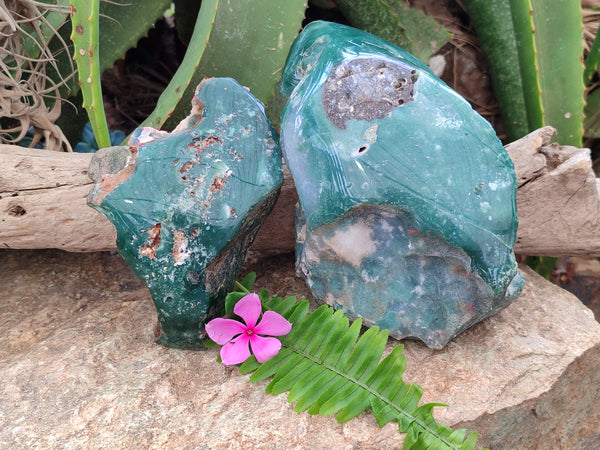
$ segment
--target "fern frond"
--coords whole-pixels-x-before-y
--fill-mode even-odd
[[[260,365],[253,356],[240,366],[240,373],[252,373],[249,380],[254,382],[272,378],[265,391],[276,395],[289,391],[288,402],[296,402],[295,408],[297,412],[306,411],[310,414],[335,415],[338,422],[347,422],[370,407],[380,427],[396,419],[400,432],[406,433],[404,449],[475,449],[477,434],[473,433],[466,438],[466,430],[453,430],[446,426],[437,424],[432,414],[434,406],[446,406],[437,403],[419,404],[423,391],[417,384],[405,384],[402,378],[406,363],[400,344],[381,361],[389,333],[374,326],[360,336],[361,324],[360,319],[350,323],[341,310],[335,311],[325,304],[309,314],[307,300],[296,303],[295,297],[269,299],[264,290],[259,294],[264,308],[278,312],[293,324],[291,332],[282,338],[282,349],[276,356]],[[246,293],[250,288],[248,278],[241,284]],[[235,296],[230,299],[231,309],[236,300]]]

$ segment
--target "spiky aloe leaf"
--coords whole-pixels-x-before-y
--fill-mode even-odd
[[[402,377],[406,363],[400,344],[381,361],[389,333],[374,326],[359,337],[362,321],[356,319],[351,325],[341,310],[335,311],[325,304],[309,314],[307,300],[296,302],[294,297],[269,299],[265,290],[260,295],[264,308],[276,311],[292,323],[292,331],[282,338],[282,348],[278,355],[262,364],[252,357],[241,365],[240,373],[252,373],[250,381],[259,381],[272,377],[265,391],[276,395],[289,391],[288,402],[296,402],[295,411],[306,411],[310,414],[335,415],[338,422],[347,422],[370,407],[380,427],[393,420],[398,422],[399,432],[406,433],[404,449],[474,449],[478,435],[474,432],[466,438],[466,430],[453,430],[446,426],[437,424],[432,413],[434,406],[444,406],[435,402],[418,406],[423,392],[417,384],[405,384]],[[243,285],[238,294],[246,294],[250,289]]]
[[[585,120],[584,124],[585,128],[585,136],[592,138],[600,138],[600,89],[595,89],[588,95],[585,110]]]
[[[478,36],[481,48],[487,60],[490,71],[494,92],[497,97],[509,140],[514,141],[527,134],[529,130],[521,77],[517,48],[511,14],[510,5],[506,0],[465,0],[465,5]]]
[[[100,55],[100,72],[110,67],[119,59],[124,57],[127,50],[135,46],[139,40],[147,34],[171,3],[171,0],[138,0],[125,2],[101,1],[99,8],[99,24],[101,45],[99,49]],[[62,45],[58,37],[50,41],[50,49],[55,58],[59,73],[65,78],[71,71],[71,56],[62,50]],[[77,95],[78,87],[75,82],[66,84],[60,95],[70,96]],[[68,33],[64,34],[67,27],[63,27],[58,31],[67,41]],[[57,73],[52,75],[53,79],[58,77]],[[43,0],[47,3],[52,0]],[[61,4],[66,0],[60,0]],[[67,6],[70,1],[66,1]]]
[[[124,55],[125,51],[136,43],[139,36],[134,30],[139,30],[140,23],[145,33],[152,25],[156,17],[156,11],[164,11],[165,7],[164,0],[157,0],[149,3],[121,4],[105,2],[102,10],[104,18],[101,25],[99,0],[71,0],[71,20],[72,30],[70,38],[73,43],[73,58],[77,65],[79,84],[83,98],[83,106],[86,110],[97,143],[100,148],[107,147],[111,145],[103,104],[101,82],[101,72],[112,64],[115,60]],[[130,22],[137,23],[137,27],[123,26],[128,18]],[[140,14],[140,8],[145,8],[144,14]],[[100,49],[100,39],[102,39],[102,53]],[[135,18],[131,17],[131,13],[138,14]],[[148,23],[148,17],[153,21]],[[102,38],[100,29],[102,24]]]
[[[584,66],[582,62],[583,52],[583,30],[581,2],[565,0],[532,0],[533,14],[533,30],[536,46],[536,62],[540,85],[544,118],[544,125],[553,125],[557,130],[557,141],[564,145],[581,146],[583,133],[584,86],[583,81]]]
[[[335,3],[351,25],[379,36],[401,47],[410,52],[426,63],[428,63],[430,56],[450,39],[451,35],[443,26],[430,17],[426,15],[420,10],[409,8],[405,0],[336,0]]]
[[[86,110],[99,148],[111,146],[108,127],[105,116],[102,96],[101,79],[101,73],[99,61],[99,0],[71,0],[71,14],[72,30],[71,39],[74,45],[74,59],[77,64],[79,83],[83,96],[83,106]]]
[[[536,56],[536,44],[533,31],[533,20],[531,12],[532,7],[530,1],[526,0],[510,0],[511,19],[513,24],[515,41],[518,51],[517,53],[521,76],[523,93],[525,100],[525,108],[527,113],[528,123],[529,131],[542,127],[544,123],[540,83],[537,71]]]
[[[138,41],[147,34],[171,3],[171,0],[137,0],[125,2],[101,1],[99,23],[101,44],[99,49],[100,57],[99,63],[101,72],[110,67],[119,59],[124,57],[127,50],[135,46]],[[49,70],[48,75],[53,81],[66,80],[59,90],[61,97],[69,97],[72,104],[80,106],[83,102],[72,64],[73,45],[69,40],[71,25],[66,24],[57,31],[59,35],[54,37],[49,43],[50,50],[56,61],[56,69]],[[84,124],[88,119],[73,108],[63,108],[57,123],[65,133],[71,142],[76,142],[81,139],[81,130]],[[63,40],[69,43],[69,52],[65,51],[62,44]],[[66,1],[68,10],[69,0],[60,0],[61,4]],[[43,0],[50,3],[56,0]]]
[[[196,84],[192,85],[195,73],[205,52],[213,27],[216,13],[219,4],[219,0],[204,0],[201,5],[192,36],[182,63],[168,85],[162,93],[154,110],[150,115],[140,126],[148,126],[159,129],[172,113],[175,108],[180,102],[185,93],[191,89],[195,90]],[[189,103],[186,102],[187,111],[189,112]]]
[[[587,85],[590,83],[594,73],[597,71],[600,64],[600,33],[597,32],[591,47],[585,60],[584,69],[584,84]]]
[[[204,77],[231,77],[250,90],[258,99],[265,103],[273,96],[290,47],[300,29],[307,1],[299,0],[274,1],[270,0],[227,0],[219,3],[214,25],[208,41],[208,46],[200,64],[175,110],[165,125],[166,130],[174,127],[189,114],[189,107],[195,88]]]
[[[489,64],[496,94],[500,105],[508,135],[511,140],[521,137],[527,132],[544,125],[551,125],[558,130],[556,140],[562,144],[581,146],[584,97],[583,68],[581,60],[583,54],[581,2],[565,0],[465,0],[465,4],[476,29]],[[528,117],[525,122],[517,109],[523,104]],[[525,131],[523,123],[528,127]]]

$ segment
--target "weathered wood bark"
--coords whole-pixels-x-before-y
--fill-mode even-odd
[[[507,151],[514,162],[518,183],[517,203],[519,222],[518,236],[515,251],[522,254],[556,256],[569,255],[600,256],[600,181],[593,172],[589,149],[582,149],[550,143],[550,139],[554,136],[555,130],[550,127],[544,127],[507,146]]]
[[[93,185],[86,172],[92,155],[85,154],[59,153],[11,146],[0,146],[0,248],[58,248],[70,251],[115,250],[114,228],[107,219],[86,205],[87,196]],[[544,127],[506,147],[514,162],[519,186],[517,197],[519,225],[516,253],[557,256],[564,255],[600,255],[600,181],[593,175],[589,150],[548,144],[555,131],[550,127]],[[286,169],[281,195],[272,213],[263,226],[252,248],[261,252],[281,252],[294,250],[294,207],[297,197],[290,174]]]
[[[66,153],[24,148],[16,146],[2,145],[0,149],[0,248],[56,248],[72,251],[91,251],[115,249],[115,233],[111,223],[101,215],[87,206],[86,200],[93,184],[86,172],[91,158],[91,154]]]
[[[0,144],[0,248],[55,248],[71,251],[93,251],[116,250],[114,227],[103,215],[87,206],[87,198],[94,184],[87,173],[92,154],[62,153]],[[294,247],[294,207],[297,197],[291,175],[286,170],[280,198],[272,214],[266,221],[253,247],[256,251],[269,252],[291,251]]]

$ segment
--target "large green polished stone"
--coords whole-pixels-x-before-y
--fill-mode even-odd
[[[204,325],[213,315],[221,313],[225,295],[232,289],[246,253],[264,219],[272,209],[283,180],[281,156],[276,134],[264,113],[264,108],[247,90],[231,79],[217,78],[203,81],[197,90],[191,113],[171,134],[144,127],[135,131],[128,147],[113,147],[99,151],[90,164],[90,173],[96,184],[90,196],[90,205],[109,218],[116,228],[118,250],[136,274],[147,283],[158,313],[160,329],[159,343],[175,347],[192,349],[203,347]]]
[[[389,328],[392,336],[418,338],[433,348],[441,348],[457,334],[508,305],[520,293],[524,281],[517,268],[513,252],[517,228],[516,205],[516,182],[512,163],[489,123],[475,112],[467,102],[435,76],[422,62],[403,50],[365,32],[334,23],[314,22],[307,26],[293,45],[283,74],[282,91],[289,99],[281,120],[281,147],[298,191],[300,207],[297,214],[297,269],[304,275],[315,296],[344,311],[349,317],[363,317],[366,324]]]

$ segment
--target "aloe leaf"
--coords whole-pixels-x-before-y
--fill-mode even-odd
[[[196,20],[201,4],[198,0],[174,0],[176,19],[176,30],[179,37],[187,46],[189,43],[193,34]]]
[[[116,60],[125,56],[127,50],[135,46],[139,39],[146,35],[170,4],[170,0],[139,0],[130,2],[112,2],[104,1],[100,2],[100,15],[99,19],[100,35],[100,72],[112,66]],[[74,76],[72,63],[73,47],[69,39],[71,26],[65,21],[65,25],[58,29],[58,35],[51,39],[49,46],[50,51],[56,60],[55,65],[48,70],[48,76],[56,82],[65,79],[65,83],[60,86],[59,92],[62,97],[71,97],[71,102],[75,105],[82,104],[76,75]],[[65,107],[57,122],[72,143],[81,139],[81,132],[83,125],[87,120],[73,108]],[[64,51],[62,41],[67,41],[70,46],[69,51]]]
[[[154,110],[150,115],[139,127],[147,126],[159,129],[166,121],[182,98],[190,89],[194,91],[197,84],[192,81],[195,77],[196,70],[205,52],[210,35],[213,28],[215,18],[219,4],[219,0],[204,0],[201,5],[197,18],[193,34],[183,60],[180,66],[168,85],[161,95]],[[186,102],[187,113],[189,113],[190,103]],[[191,103],[191,96],[189,100]]]
[[[532,13],[531,15],[532,7],[530,0],[509,0],[513,25],[518,53],[518,58],[525,101],[525,106],[527,114],[529,131],[544,126],[543,112],[540,83],[538,77],[538,68],[536,62],[536,43],[534,39],[534,27]]]
[[[408,432],[404,448],[456,449],[471,449],[475,447],[476,433],[467,437],[464,430],[455,431],[446,426],[437,424],[432,413],[434,407],[441,404],[431,403],[418,406],[423,390],[416,384],[405,384],[401,378],[406,364],[400,344],[380,362],[387,340],[387,330],[380,331],[374,326],[358,338],[361,322],[356,320],[351,326],[341,312],[324,305],[308,315],[306,300],[290,306],[288,299],[275,298],[263,300],[265,307],[281,314],[292,323],[292,332],[282,338],[282,349],[278,355],[259,365],[253,360],[241,366],[245,374],[255,368],[249,381],[258,381],[273,377],[265,391],[275,394],[289,391],[288,401],[296,403],[294,410],[323,415],[337,414],[336,418],[340,423],[349,420],[370,407],[380,425],[396,420],[402,432]]]
[[[563,144],[581,146],[584,96],[583,67],[581,60],[583,52],[581,2],[562,0],[466,0],[465,4],[480,39],[481,45],[490,66],[493,83],[510,140],[520,138],[527,132],[545,125],[553,125],[558,131],[556,140]],[[521,109],[527,113],[525,121]]]
[[[581,148],[583,133],[584,86],[583,79],[584,67],[582,62],[583,52],[583,30],[581,2],[569,0],[532,0],[533,10],[532,18],[535,32],[536,60],[544,117],[543,125],[551,125],[557,129],[556,141],[563,145],[572,145]]]
[[[79,83],[83,96],[83,106],[86,110],[99,148],[110,146],[110,140],[108,126],[106,122],[102,97],[101,78],[99,59],[99,0],[71,0],[71,14],[72,30],[71,39],[74,45],[74,57],[78,70]]]
[[[486,58],[489,67],[493,88],[498,102],[508,138],[511,141],[517,140],[528,133],[529,129],[522,86],[522,82],[510,5],[506,0],[464,0],[471,21],[477,33],[480,46]]]
[[[232,77],[244,86],[248,87],[255,97],[265,103],[273,96],[290,47],[300,29],[306,7],[307,0],[287,0],[283,1],[261,0],[229,0],[219,2],[217,13],[206,51],[178,106],[165,125],[165,129],[171,129],[187,116],[195,87],[204,77]]]
[[[109,1],[102,1],[100,5],[100,28],[101,32],[100,67],[102,71],[112,66],[115,61],[125,56],[126,51],[136,46],[140,38],[146,35],[156,22],[170,6],[172,0],[134,0],[121,2]]]
[[[100,52],[100,68],[101,72],[112,66],[116,60],[124,57],[127,50],[135,46],[139,40],[147,34],[171,3],[171,0],[137,0],[133,1],[123,2],[102,1],[99,6]],[[50,41],[50,48],[57,61],[58,71],[64,77],[72,71],[71,64],[71,55],[62,51],[62,45],[57,37]],[[61,95],[75,95],[79,89],[77,83],[73,80],[61,90]],[[65,36],[66,26],[59,29],[60,36],[68,41],[68,32]],[[76,0],[81,4],[90,3],[85,0]],[[58,74],[52,74],[53,79],[58,78]]]
[[[592,78],[594,74],[597,70],[600,64],[600,33],[597,32],[591,47],[585,60],[584,69],[584,83],[586,86],[590,83]]]
[[[405,49],[426,63],[434,52],[450,39],[451,35],[443,26],[419,10],[409,8],[405,0],[336,0],[335,2],[338,8],[351,25],[379,36]]]
[[[592,138],[600,138],[600,89],[594,89],[587,97],[586,105],[584,110],[585,114],[584,129],[585,127],[585,136]]]

